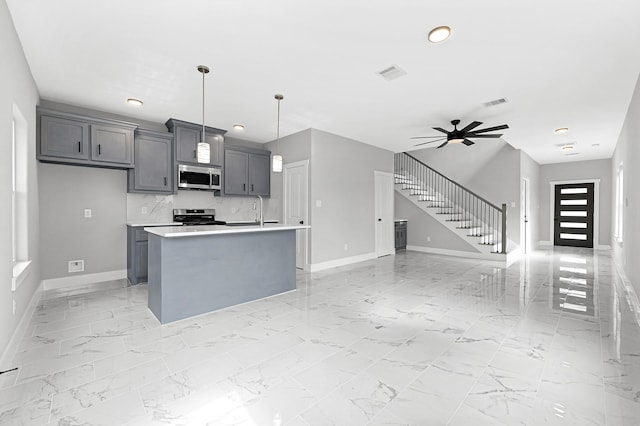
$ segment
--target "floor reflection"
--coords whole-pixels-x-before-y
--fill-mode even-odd
[[[596,299],[598,275],[597,272],[597,264],[594,260],[594,252],[587,254],[562,254],[554,256],[553,269],[552,304],[553,309],[562,311],[591,317],[595,316],[597,303]]]

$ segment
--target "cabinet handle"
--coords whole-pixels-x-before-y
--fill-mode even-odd
[[[197,150],[193,150],[193,158],[196,159],[197,157]]]
[[[243,191],[246,191],[246,184],[243,183]]]
[[[101,155],[101,144],[98,144],[98,155]]]
[[[78,152],[80,153],[82,152],[81,148],[82,150],[82,145],[81,141],[78,141]]]
[[[164,186],[167,186],[167,177],[164,177]]]
[[[255,191],[254,190],[254,184],[251,184],[251,192]]]

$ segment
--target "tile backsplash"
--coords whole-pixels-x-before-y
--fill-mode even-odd
[[[178,194],[172,195],[127,194],[127,223],[147,223],[168,222],[172,221],[173,208],[214,208],[216,212],[216,219],[228,221],[256,220],[259,214],[259,200],[255,197],[226,197],[214,196],[211,192],[201,191],[180,190]],[[281,221],[281,200],[272,198],[264,198],[264,218],[268,220],[276,220]]]

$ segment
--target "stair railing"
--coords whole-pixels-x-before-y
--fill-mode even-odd
[[[458,222],[457,227],[470,230],[468,235],[479,238],[479,244],[493,245],[498,253],[506,254],[507,241],[506,224],[506,203],[498,207],[467,188],[448,178],[442,174],[409,154],[403,153],[395,153],[394,164],[396,179],[405,179],[405,184],[413,195],[417,195],[421,201],[427,202],[427,206],[436,209],[436,213],[445,215],[447,221]]]

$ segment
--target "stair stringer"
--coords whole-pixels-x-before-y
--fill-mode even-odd
[[[469,229],[463,229],[459,228],[463,222],[446,220],[447,215],[437,214],[437,208],[427,207],[427,202],[421,201],[419,195],[410,195],[410,189],[402,189],[407,184],[399,183],[395,183],[395,191],[408,200],[420,209],[433,218],[461,240],[468,245],[471,250],[469,253],[470,257],[477,258],[481,258],[491,260],[506,260],[506,255],[494,252],[495,245],[478,244],[479,238],[474,236],[469,236]],[[461,256],[465,252],[459,252]]]

